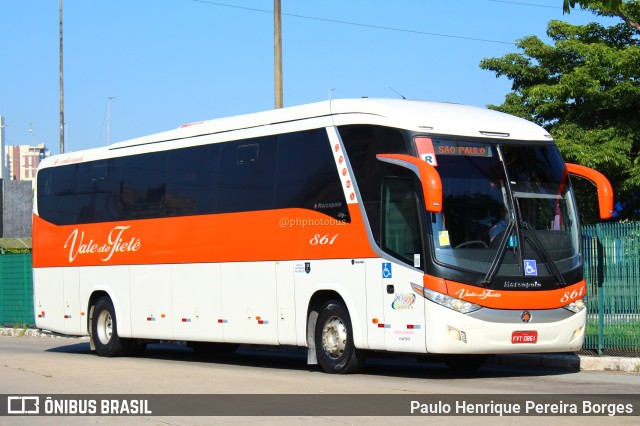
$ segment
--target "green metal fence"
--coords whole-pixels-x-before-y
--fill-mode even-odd
[[[620,355],[640,355],[640,222],[634,223],[624,223],[589,225],[582,228],[585,259],[585,276],[588,288],[588,310],[586,338],[583,350],[599,354]]]
[[[29,253],[21,254],[8,254],[0,255],[0,326],[19,327],[34,325],[35,321],[33,303],[32,264],[32,255]]]

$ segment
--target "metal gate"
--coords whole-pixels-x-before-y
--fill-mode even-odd
[[[640,353],[640,222],[628,223],[599,224],[582,226],[585,261],[585,276],[588,288],[588,313],[586,338],[583,349],[597,354],[620,355],[636,355]]]
[[[32,262],[32,257],[31,253],[21,253],[19,254],[6,254],[0,255],[0,326],[9,327],[27,327],[35,324],[33,297]]]

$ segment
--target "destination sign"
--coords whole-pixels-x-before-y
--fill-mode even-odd
[[[435,155],[452,155],[465,156],[488,157],[492,156],[491,145],[476,144],[472,143],[441,141],[434,141]]]

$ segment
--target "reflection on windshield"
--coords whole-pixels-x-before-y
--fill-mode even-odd
[[[432,139],[435,165],[441,177],[443,188],[443,213],[431,215],[432,235],[436,258],[439,262],[459,268],[487,274],[493,263],[498,275],[513,276],[556,276],[579,266],[578,250],[579,236],[574,203],[564,165],[555,146],[548,144],[536,146],[526,145],[498,145],[447,141]],[[549,266],[553,262],[557,268]]]

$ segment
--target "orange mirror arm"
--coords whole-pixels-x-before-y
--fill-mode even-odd
[[[419,158],[404,154],[379,154],[375,157],[381,161],[397,165],[412,170],[420,179],[427,211],[439,214],[442,210],[442,183],[439,174],[435,168],[423,160]]]
[[[614,199],[612,186],[607,178],[601,173],[593,169],[579,165],[570,163],[566,163],[568,173],[582,177],[592,182],[596,185],[598,194],[600,218],[603,219],[610,219],[613,215],[613,211]]]

